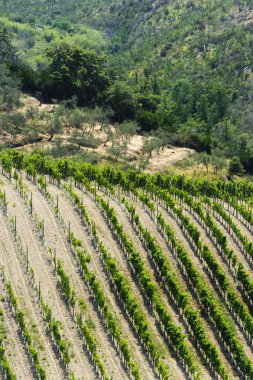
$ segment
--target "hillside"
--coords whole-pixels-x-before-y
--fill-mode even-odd
[[[26,66],[22,71],[22,82],[25,90],[41,96],[47,102],[67,96],[66,88],[59,87],[57,82],[50,82],[49,78],[56,77],[57,73],[50,74],[51,58],[47,51],[62,43],[74,44],[86,49],[94,49],[99,56],[106,54],[106,70],[103,86],[95,90],[95,95],[88,99],[82,96],[84,92],[90,93],[90,88],[84,88],[81,95],[78,87],[69,91],[68,96],[77,95],[81,104],[94,106],[94,103],[113,110],[113,121],[121,122],[125,119],[133,119],[141,126],[142,131],[151,132],[158,130],[170,144],[192,148],[198,151],[221,151],[223,156],[230,160],[234,156],[238,156],[246,171],[252,172],[253,162],[252,120],[253,62],[252,54],[253,42],[253,13],[251,1],[240,1],[236,0],[218,1],[195,0],[187,1],[84,1],[26,1],[26,6],[20,1],[15,0],[11,2],[1,1],[0,6],[1,15],[0,24],[5,25],[11,32],[20,57]]]
[[[22,150],[29,151],[36,149],[54,152],[56,156],[63,155],[83,155],[83,157],[94,162],[111,162],[111,150],[114,142],[112,137],[108,139],[108,135],[102,125],[99,119],[93,121],[95,125],[86,144],[78,145],[78,140],[75,142],[72,136],[81,130],[73,127],[65,127],[51,140],[50,135],[47,131],[47,118],[54,114],[55,104],[45,104],[40,102],[35,98],[25,94],[21,98],[21,106],[17,109],[19,116],[18,123],[22,119],[24,126],[27,122],[26,128],[18,128],[14,134],[10,128],[2,124],[2,134],[0,137],[0,146],[17,147]],[[173,165],[196,153],[193,149],[168,146],[164,146],[162,150],[153,149],[150,158],[144,155],[143,150],[147,139],[143,136],[139,134],[129,135],[129,139],[125,155],[128,158],[124,160],[122,154],[118,153],[116,159],[119,165],[124,165],[126,160],[134,167],[139,165],[140,161],[147,161],[143,169],[147,172],[166,171]],[[116,134],[116,128],[109,124],[108,127],[112,136]],[[37,131],[28,132],[34,129],[34,124],[35,118],[38,124],[36,125]],[[93,146],[89,144],[89,138],[92,144],[92,137],[97,143]],[[34,117],[34,121],[27,116],[30,114]],[[15,114],[8,115],[11,119]],[[84,130],[86,125],[83,125]]]
[[[7,380],[253,380],[253,31],[253,0],[0,0],[0,379]]]

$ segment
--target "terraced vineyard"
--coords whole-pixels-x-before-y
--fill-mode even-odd
[[[5,379],[104,379],[108,380],[135,379],[253,379],[253,244],[252,239],[253,217],[253,183],[187,180],[183,177],[138,174],[132,171],[125,172],[108,168],[101,169],[70,159],[55,160],[39,152],[24,155],[16,150],[1,152],[0,198],[1,202],[0,225],[1,292],[0,349],[1,377]]]

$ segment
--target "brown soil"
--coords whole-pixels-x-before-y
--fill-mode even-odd
[[[181,327],[185,333],[184,325],[183,326],[178,309],[174,306],[172,301],[163,290],[160,284],[160,282],[156,277],[154,270],[147,256],[146,250],[143,246],[130,221],[126,214],[124,205],[120,206],[117,201],[115,201],[111,198],[107,197],[104,193],[101,192],[104,198],[107,198],[109,202],[114,208],[117,214],[118,219],[119,223],[123,225],[126,232],[130,239],[134,242],[135,246],[138,250],[152,279],[157,285],[160,295],[175,324],[181,326]],[[197,361],[202,371],[202,379],[208,379],[211,377],[206,370],[197,359],[197,353],[192,345],[188,340],[192,354]],[[157,229],[155,228],[151,231],[155,233],[153,236],[156,236]],[[143,214],[146,220],[147,213],[143,212]]]
[[[166,170],[170,166],[186,158],[195,152],[193,149],[176,147],[167,146],[158,154],[157,152],[153,152],[146,171],[151,173]],[[6,133],[2,133],[0,136],[0,143],[7,142],[15,146],[21,146],[21,149],[25,149],[26,151],[30,151],[35,148],[44,149],[51,149],[54,145],[55,136],[52,141],[49,141],[49,136],[45,134],[40,134],[39,141],[30,144],[22,142],[24,136],[18,136],[13,140],[10,135]],[[30,107],[36,107],[41,112],[52,113],[57,105],[40,103],[37,99],[25,94],[21,98],[21,102],[22,106],[16,111],[23,113]],[[109,141],[105,147],[106,137],[99,124],[97,124],[94,130],[95,135],[101,142],[100,146],[96,149],[86,148],[81,148],[79,152],[88,151],[99,154],[99,155],[107,160],[108,156],[106,149],[112,145]],[[127,154],[134,161],[140,157],[142,148],[144,143],[143,137],[140,135],[136,135],[131,138]],[[66,144],[70,135],[65,131],[59,136],[63,139],[63,144]]]
[[[7,339],[5,339],[3,343],[6,351],[5,352],[8,359],[10,365],[17,379],[24,380],[22,379],[33,380],[32,370],[25,348],[21,340],[18,326],[14,318],[5,302],[1,302],[1,310],[3,313],[3,323],[5,327],[6,331]],[[1,294],[4,294],[3,284],[0,282],[0,290]],[[2,246],[2,241],[0,242],[1,246]]]
[[[154,335],[158,340],[157,333],[153,326],[155,324],[154,319],[150,317],[146,314],[145,307],[137,289],[135,287],[123,258],[122,258],[120,250],[116,243],[101,214],[97,206],[90,197],[76,189],[75,190],[83,199],[83,201],[91,217],[96,223],[100,237],[105,243],[113,257],[117,258],[118,265],[128,280],[134,294],[142,308],[143,312],[149,321],[149,324]],[[62,196],[62,192],[54,186],[50,186],[50,193],[55,196],[58,194],[60,201],[60,208],[62,216],[67,220],[71,220],[71,228],[74,232],[77,238],[81,239],[83,241],[85,249],[89,252],[93,251],[92,260],[96,274],[104,286],[104,290],[108,288],[108,284],[103,272],[100,261],[93,249],[91,245],[90,239],[84,239],[84,229],[81,225],[78,217],[68,200]],[[137,338],[132,339],[131,325],[128,323],[122,323],[122,328],[129,340],[129,341],[133,348],[134,356],[142,369],[142,371],[146,371],[145,378],[149,379],[156,378],[154,373],[150,374],[150,368],[147,372],[147,360],[141,351],[143,351],[136,339]],[[174,366],[173,367],[178,374],[177,365],[173,359],[168,357],[167,349],[163,345],[160,339],[159,341],[159,345],[166,355],[166,359],[169,363],[169,367]],[[112,303],[116,303],[113,300],[109,288],[107,295]],[[117,314],[121,316],[120,324],[123,322],[122,313],[120,310]],[[183,375],[181,373],[179,379],[183,379]]]
[[[182,288],[187,290],[188,286],[184,281],[181,273],[173,255],[167,245],[164,239],[158,231],[155,222],[151,218],[148,212],[145,212],[143,206],[138,202],[134,201],[125,195],[124,196],[132,203],[133,203],[140,218],[141,222],[148,230],[152,232],[152,235],[156,240],[161,248],[168,258],[170,266],[172,267],[178,279],[181,284]],[[177,237],[185,247],[190,254],[195,266],[200,270],[201,264],[192,251],[192,249],[183,234],[180,227],[177,224],[174,219],[169,216],[163,209],[158,206],[158,210],[162,213],[166,220],[168,222],[175,232]],[[213,329],[208,326],[206,322],[202,318],[202,322],[205,327],[205,330],[207,335],[215,346],[217,347],[222,358],[223,362],[226,366],[231,376],[233,371],[230,367],[228,362],[223,353],[223,349],[218,342]],[[198,309],[199,307],[194,295],[190,296],[191,302],[195,309]],[[202,378],[209,378],[209,374],[206,369],[202,367],[203,375],[202,373]],[[209,283],[209,280],[205,273],[201,271],[201,274],[205,280]],[[194,345],[190,348],[195,352]],[[124,219],[124,225],[126,225],[126,221]],[[115,203],[112,205],[115,206]]]
[[[23,311],[26,311],[26,323],[31,326],[36,326],[36,333],[39,345],[43,346],[43,350],[40,352],[41,360],[45,367],[47,375],[54,379],[58,379],[63,376],[62,372],[59,366],[57,358],[56,358],[49,340],[46,333],[45,326],[38,307],[29,288],[26,283],[18,258],[19,253],[17,252],[13,243],[11,235],[6,226],[2,213],[0,213],[1,245],[1,262],[4,266],[7,279],[10,281],[16,296],[18,297],[20,305]],[[22,366],[26,366],[27,359],[19,364],[21,373],[22,373]],[[18,348],[20,347],[19,339],[16,343]],[[20,348],[20,353],[21,355],[24,349]]]
[[[30,190],[33,189],[34,196],[33,198],[34,208],[45,221],[45,234],[47,237],[48,243],[51,247],[56,248],[57,255],[63,262],[68,273],[74,281],[76,292],[86,299],[90,299],[86,287],[80,278],[77,264],[64,242],[63,234],[61,228],[56,220],[52,210],[43,197],[34,186],[29,183]],[[71,229],[75,235],[83,241],[85,249],[91,254],[92,260],[90,267],[95,273],[100,282],[107,297],[112,310],[115,312],[120,324],[123,320],[123,314],[116,304],[110,288],[107,281],[100,264],[96,253],[91,244],[87,233],[79,221],[77,216],[71,206],[64,198],[62,192],[59,192],[59,199],[60,211],[65,220],[66,226],[70,221]],[[128,378],[115,350],[111,345],[109,338],[104,335],[104,332],[95,310],[90,307],[87,302],[87,307],[94,323],[95,323],[99,341],[101,346],[101,350],[108,364],[108,370],[112,371],[111,375],[116,378],[120,379],[124,379]],[[148,365],[147,360],[138,347],[139,346],[135,339],[132,339],[134,349],[134,357],[142,369],[146,373],[145,378],[150,379],[154,379],[155,374],[150,369]],[[131,340],[132,336],[131,330],[124,321],[122,329],[126,338]],[[54,187],[50,187],[51,192]]]
[[[42,297],[53,310],[53,315],[62,323],[64,336],[71,344],[71,350],[74,356],[70,363],[70,371],[73,371],[78,379],[82,379],[84,377],[90,379],[96,379],[93,369],[82,347],[83,343],[79,337],[74,324],[69,318],[67,310],[57,292],[56,287],[57,282],[55,277],[54,277],[51,269],[47,263],[47,259],[38,237],[35,226],[29,216],[29,211],[25,206],[17,191],[4,178],[4,188],[9,197],[13,201],[8,204],[8,209],[11,215],[16,215],[17,219],[17,232],[24,246],[28,246],[29,254],[29,259],[31,266],[34,270],[35,274],[35,282],[41,284],[41,291]]]
[[[232,273],[227,266],[227,265],[220,256],[220,255],[217,249],[212,241],[210,237],[208,237],[204,229],[203,228],[194,216],[185,209],[184,208],[184,213],[188,216],[198,229],[201,233],[201,237],[203,241],[211,250],[220,266],[222,267],[230,284],[230,286],[235,292],[236,293],[238,298],[243,302],[242,298],[236,286],[234,278]],[[244,334],[240,331],[239,327],[234,324],[235,329],[236,333],[248,356],[253,360],[253,355],[252,348],[250,348],[245,338]],[[248,307],[245,304],[246,308]],[[223,303],[222,299],[221,300]],[[231,316],[233,319],[232,315]]]

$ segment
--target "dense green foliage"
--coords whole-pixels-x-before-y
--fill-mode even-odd
[[[41,86],[47,97],[52,98],[52,97],[65,99],[76,96],[81,104],[87,104],[97,96],[101,92],[107,88],[109,80],[107,71],[104,66],[105,61],[105,57],[98,57],[95,51],[80,48],[76,45],[72,45],[65,42],[54,45],[47,51],[48,63],[48,67],[44,74],[47,78]]]
[[[9,34],[5,28],[1,29],[0,27],[0,110],[5,110],[9,111],[16,105],[18,105],[19,101],[19,95],[18,82],[14,74],[15,70],[17,66],[16,57],[14,47],[12,46],[11,39]]]
[[[24,63],[19,71],[23,80],[23,85],[26,90],[41,92],[45,99],[60,98],[77,95],[81,105],[98,103],[113,110],[114,114],[113,120],[120,121],[133,117],[146,132],[159,129],[170,143],[189,146],[201,151],[209,152],[216,147],[221,148],[228,157],[238,156],[246,171],[252,171],[253,163],[252,119],[253,61],[252,55],[253,41],[252,5],[250,0],[209,1],[205,0],[177,1],[121,1],[117,0],[51,1],[40,0],[36,2],[27,1],[25,8],[20,0],[9,2],[0,0],[0,10],[4,16],[0,18],[0,23],[13,33],[15,44]],[[71,58],[74,51],[82,57],[78,63]],[[88,70],[80,73],[81,61]],[[88,72],[92,72],[88,84],[86,76]],[[66,64],[65,68],[59,63],[62,58]],[[106,61],[103,53],[107,54]]]

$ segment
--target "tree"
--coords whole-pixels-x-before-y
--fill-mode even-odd
[[[11,41],[11,37],[9,33],[6,28],[4,28],[0,27],[0,60],[1,64],[6,64],[8,67],[13,66],[16,60],[15,48],[12,45]]]
[[[108,142],[113,140],[114,132],[112,125],[111,125],[108,123],[104,123],[102,129],[106,136],[106,140],[105,140],[103,145],[106,146]]]
[[[12,135],[13,138],[16,138],[17,135],[22,133],[23,130],[26,125],[26,121],[27,121],[25,117],[22,113],[18,112],[17,112],[9,114],[5,114],[0,117],[0,129],[5,130]]]
[[[11,43],[11,37],[5,28],[0,27],[0,107],[2,110],[9,111],[19,104],[20,93],[19,88],[20,84],[13,72],[14,67],[17,61],[17,57],[15,53],[15,49]]]
[[[213,170],[214,174],[218,174],[219,171],[225,168],[226,168],[226,161],[225,157],[223,157],[213,156],[212,154],[211,159],[211,163],[213,166]]]
[[[125,121],[120,124],[117,124],[115,127],[115,139],[119,141],[119,143],[123,143],[123,145],[128,145],[132,137],[138,132],[139,128],[139,127],[135,122],[131,121]]]
[[[19,105],[20,100],[19,81],[13,77],[13,76],[7,66],[3,64],[0,64],[0,109],[4,110],[5,111],[11,111],[15,106]]]
[[[126,154],[126,147],[121,145],[120,145],[118,141],[113,140],[111,146],[107,148],[107,152],[111,158],[112,157],[115,161],[118,161],[118,159],[122,159]]]
[[[74,109],[69,111],[67,117],[67,121],[70,127],[78,129],[81,129],[84,123],[87,122],[87,118],[85,113],[82,109],[78,108],[74,108]]]
[[[222,151],[218,148],[216,148],[212,150],[211,159],[211,163],[213,167],[213,170],[214,174],[218,174],[219,171],[225,168],[226,168],[227,164],[223,151]]]
[[[206,167],[206,171],[208,174],[209,170],[209,165],[211,161],[211,156],[205,152],[203,152],[199,154],[199,161]]]
[[[169,132],[161,128],[159,128],[154,132],[154,136],[157,137],[157,146],[158,150],[157,153],[159,154],[160,149],[164,150],[165,147],[170,144],[171,140],[171,136]]]
[[[107,104],[110,106],[114,113],[114,121],[121,122],[127,119],[132,119],[134,118],[137,105],[136,98],[133,89],[123,81],[116,81],[110,88],[108,92],[108,97]]]
[[[141,126],[143,130],[148,132],[157,128],[159,122],[157,114],[151,111],[141,109],[136,112],[136,119],[137,121]]]
[[[188,118],[193,112],[194,104],[194,87],[190,82],[189,80],[184,79],[180,79],[175,82],[175,83],[172,89],[171,96],[172,94],[172,99],[175,103],[176,107],[175,112],[178,118],[181,123],[185,122]]]
[[[136,134],[140,127],[133,121],[125,121],[120,124],[115,125],[114,129],[108,125],[104,132],[107,134],[107,139],[104,145],[104,147],[109,140],[112,140],[112,145],[107,150],[108,154],[114,158],[117,161],[118,158],[126,158],[128,147],[132,137]]]
[[[70,142],[79,146],[79,150],[81,146],[84,147],[97,148],[99,145],[100,141],[92,135],[86,132],[75,130],[74,130],[69,140]]]
[[[27,108],[25,114],[27,123],[30,127],[31,131],[35,137],[37,135],[42,131],[42,125],[41,121],[44,117],[44,113],[40,113],[39,109],[40,108],[31,106]]]
[[[231,176],[236,175],[240,176],[243,175],[244,171],[243,166],[240,160],[236,155],[235,157],[233,157],[229,164],[228,171],[228,175]]]
[[[46,54],[49,59],[49,81],[46,87],[50,91],[51,95],[62,99],[66,99],[76,95],[78,98],[80,104],[87,104],[91,103],[108,87],[109,81],[108,71],[106,67],[106,56],[98,56],[94,50],[84,49],[76,45],[63,41],[57,45],[53,44]]]
[[[147,136],[144,142],[143,146],[141,150],[144,155],[147,154],[151,159],[152,155],[152,153],[155,149],[159,153],[160,148],[163,146],[163,140],[158,137]]]
[[[47,141],[52,141],[53,138],[55,134],[60,134],[62,130],[62,125],[60,119],[57,115],[54,114],[53,116],[49,115],[47,119],[46,128],[47,133],[50,134],[49,140]]]

